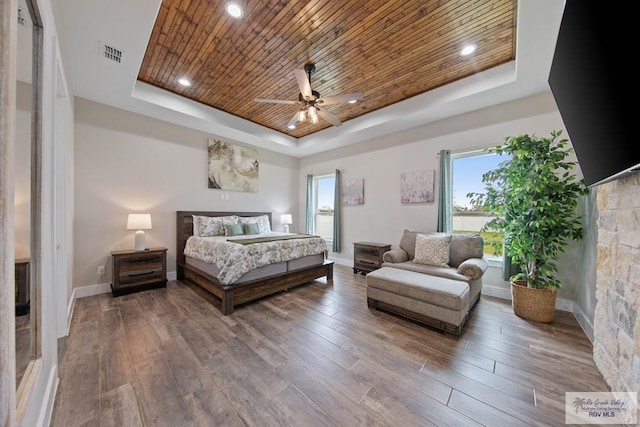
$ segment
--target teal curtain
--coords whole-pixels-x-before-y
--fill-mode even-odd
[[[511,280],[509,279],[516,274],[520,273],[520,268],[516,265],[512,263],[512,258],[507,255],[505,250],[505,252],[503,255],[503,266],[502,270],[503,280],[507,281]]]
[[[306,234],[313,234],[313,219],[314,215],[313,208],[313,175],[307,175],[306,194]]]
[[[451,152],[448,150],[443,150],[439,152],[440,160],[440,180],[437,231],[441,232],[450,233],[452,232],[452,199],[452,173]]]
[[[333,234],[333,244],[332,251],[336,253],[341,251],[341,230],[340,226],[341,220],[341,174],[340,170],[336,169],[335,174],[334,202]]]

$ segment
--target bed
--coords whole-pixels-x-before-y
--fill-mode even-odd
[[[320,251],[319,246],[310,236],[298,235],[285,235],[286,233],[267,232],[252,236],[224,236],[202,239],[198,235],[198,225],[194,237],[194,216],[220,219],[235,216],[239,217],[241,221],[250,221],[254,218],[266,216],[270,229],[271,221],[271,212],[221,212],[199,211],[177,211],[177,279],[188,280],[209,292],[221,300],[221,313],[228,316],[239,305],[325,277],[327,281],[333,280],[333,261],[326,260],[326,251]],[[245,262],[229,267],[218,259],[217,263],[212,262],[217,255],[225,252],[227,258],[247,260],[240,255],[249,257],[258,247],[268,245],[271,249],[257,261]],[[313,249],[302,249],[303,242],[307,242]],[[290,260],[285,253],[295,254]],[[199,249],[205,247],[204,253],[199,253]]]

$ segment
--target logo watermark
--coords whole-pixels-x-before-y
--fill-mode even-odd
[[[637,425],[637,392],[566,392],[565,403],[565,424],[618,424]]]

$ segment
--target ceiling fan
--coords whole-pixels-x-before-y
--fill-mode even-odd
[[[295,69],[295,75],[300,91],[298,101],[257,98],[253,101],[266,103],[285,104],[290,104],[299,105],[300,109],[291,119],[286,126],[290,129],[295,129],[297,121],[304,122],[308,121],[314,124],[318,122],[318,117],[323,118],[335,126],[339,126],[342,124],[338,118],[320,107],[327,105],[336,104],[345,102],[354,103],[362,99],[363,93],[352,93],[322,98],[319,92],[311,89],[311,76],[316,70],[315,64],[309,63],[304,66],[304,69]]]

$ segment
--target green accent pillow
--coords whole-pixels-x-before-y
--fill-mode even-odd
[[[225,236],[232,236],[243,235],[244,233],[243,224],[226,224],[224,225],[225,231]]]
[[[238,224],[244,226],[243,230],[245,235],[259,234],[259,225],[256,223],[248,223],[244,224]]]

